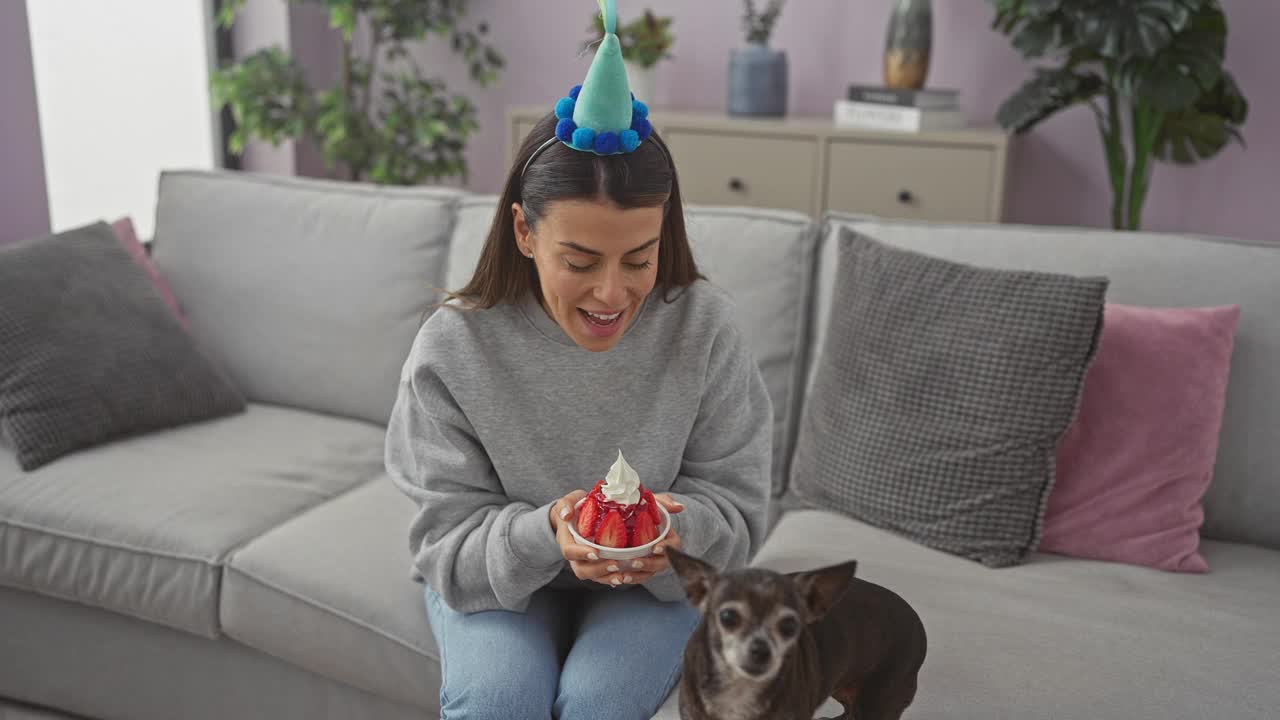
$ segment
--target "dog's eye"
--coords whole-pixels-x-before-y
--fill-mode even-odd
[[[719,614],[720,623],[727,629],[731,630],[738,626],[741,620],[739,613],[735,610],[731,609],[722,609]]]
[[[791,638],[799,631],[799,624],[796,618],[792,617],[787,617],[780,621],[778,625],[778,632],[785,638]]]

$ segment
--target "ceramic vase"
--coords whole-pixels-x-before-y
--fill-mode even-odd
[[[885,85],[892,88],[919,89],[923,87],[929,71],[932,40],[932,13],[931,0],[894,0],[887,32],[883,72]]]
[[[762,44],[751,44],[746,47],[731,50],[729,71],[728,110],[730,115],[751,116],[784,116],[787,111],[788,85],[788,62],[785,52],[772,49]]]

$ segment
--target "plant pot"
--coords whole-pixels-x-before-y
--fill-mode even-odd
[[[753,44],[746,47],[731,50],[730,59],[728,97],[728,112],[732,115],[757,116],[784,116],[787,111],[788,89],[788,64],[785,52],[771,49],[763,45]]]
[[[624,62],[631,92],[637,99],[648,105],[654,104],[656,95],[655,67],[651,66],[646,68],[637,63],[631,62]]]
[[[888,88],[919,89],[923,87],[929,70],[932,39],[932,15],[931,0],[895,0],[887,30],[883,72],[884,83]]]

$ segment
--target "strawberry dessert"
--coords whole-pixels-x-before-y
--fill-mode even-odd
[[[642,546],[656,539],[660,533],[662,518],[657,502],[651,492],[641,484],[637,473],[625,460],[620,452],[605,479],[598,482],[579,507],[576,523],[576,531],[584,539],[604,547],[627,548]]]

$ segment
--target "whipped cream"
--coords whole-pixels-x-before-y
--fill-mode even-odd
[[[627,463],[619,449],[618,458],[610,469],[601,488],[601,492],[607,500],[624,506],[633,505],[640,501],[640,480],[637,472]]]

